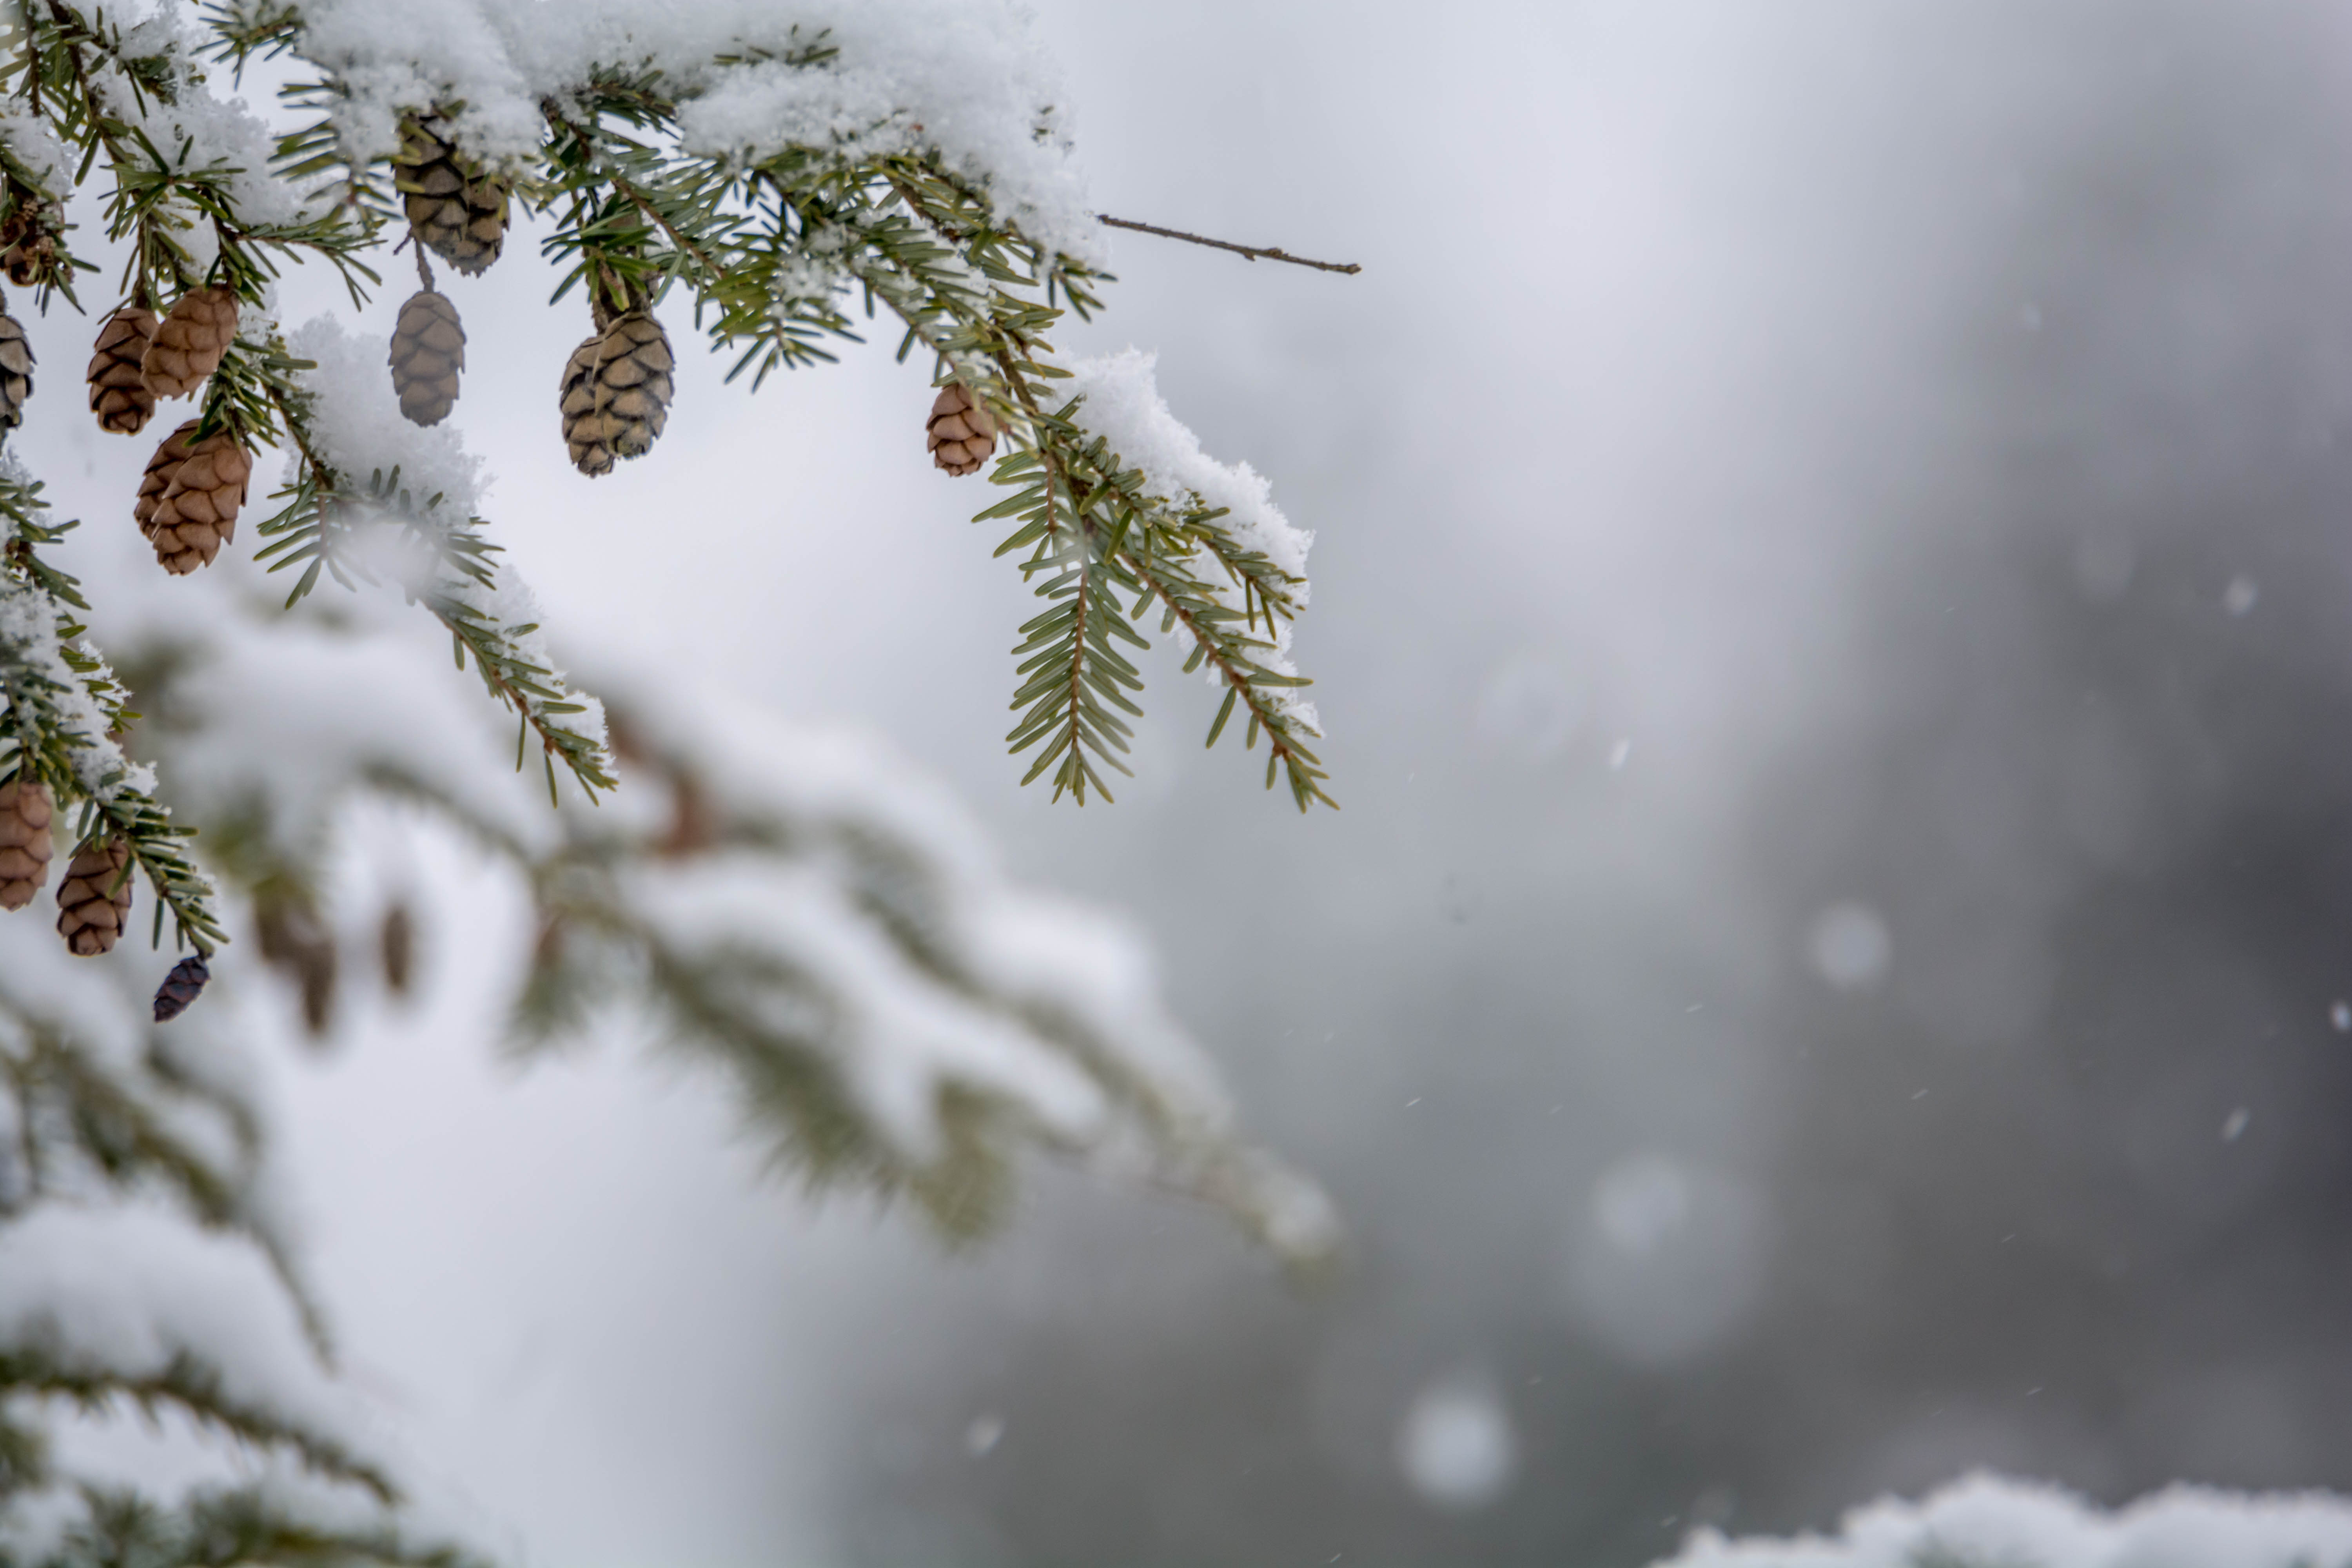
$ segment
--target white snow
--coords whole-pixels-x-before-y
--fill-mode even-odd
[[[1978,1474],[1915,1502],[1884,1499],[1847,1514],[1837,1535],[1731,1540],[1710,1529],[1695,1532],[1666,1568],[1915,1568],[1926,1562],[1979,1568],[2290,1568],[2352,1562],[2352,1500],[2322,1493],[2247,1495],[2179,1484],[2108,1513],[2054,1486]]]
[[[223,1403],[330,1438],[355,1456],[365,1458],[371,1443],[362,1407],[310,1356],[301,1325],[265,1257],[243,1237],[199,1232],[168,1211],[146,1206],[84,1206],[51,1204],[0,1228],[0,1346],[37,1352],[71,1372],[132,1381],[162,1379],[183,1356],[194,1356],[216,1374]]]
[[[303,0],[308,57],[342,75],[353,91],[338,121],[357,150],[381,155],[394,150],[401,111],[463,100],[452,125],[461,142],[478,155],[509,159],[532,148],[546,131],[540,103],[584,84],[593,65],[648,66],[664,73],[681,100],[680,130],[689,152],[761,157],[794,142],[855,158],[934,147],[955,170],[988,186],[1002,207],[1037,240],[1082,259],[1103,260],[1108,248],[1069,153],[1066,91],[1034,33],[1027,11],[1004,0],[699,0],[692,5],[647,6],[632,0],[413,0],[394,7],[374,0]],[[754,53],[782,56],[822,37],[838,58],[800,68]],[[721,68],[719,56],[743,56],[744,63]]]
[[[1131,348],[1113,355],[1072,361],[1069,391],[1085,398],[1076,418],[1087,429],[1104,437],[1124,465],[1143,470],[1147,490],[1181,508],[1191,498],[1230,512],[1219,521],[1244,552],[1261,552],[1276,568],[1303,579],[1314,535],[1293,525],[1272,500],[1270,482],[1245,462],[1227,466],[1207,456],[1194,433],[1177,419],[1156,386],[1156,354]],[[1288,688],[1263,688],[1269,707],[1297,716],[1310,730],[1320,729],[1314,706]],[[1292,623],[1276,616],[1273,651],[1260,654],[1256,661],[1277,674],[1297,674],[1289,656]],[[1195,569],[1222,601],[1240,609],[1244,595],[1212,562]],[[1204,667],[1210,685],[1223,688],[1225,679],[1212,664]],[[1290,590],[1294,600],[1303,606],[1309,595],[1304,581]]]
[[[70,184],[77,163],[45,121],[26,113],[0,113],[0,141],[49,195],[63,195]]]

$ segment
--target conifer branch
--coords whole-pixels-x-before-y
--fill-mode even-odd
[[[288,1451],[320,1474],[360,1486],[387,1505],[399,1501],[401,1493],[383,1469],[332,1438],[225,1394],[217,1372],[184,1348],[175,1352],[162,1371],[152,1373],[128,1373],[66,1358],[39,1349],[37,1344],[12,1349],[0,1345],[0,1387],[66,1398],[97,1413],[117,1399],[127,1401],[150,1415],[169,1407],[257,1449]]]

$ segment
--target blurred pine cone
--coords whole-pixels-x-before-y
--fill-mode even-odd
[[[252,466],[251,457],[225,429],[189,444],[185,459],[178,465],[148,521],[148,531],[160,561],[173,574],[184,574],[213,562],[222,544],[233,538],[235,523],[246,496]]]
[[[389,357],[394,383],[404,416],[414,424],[430,427],[446,417],[458,395],[460,374],[464,367],[466,337],[454,302],[428,288],[414,295],[401,309],[392,340]]]
[[[979,405],[959,382],[943,386],[934,403],[928,423],[928,447],[933,455],[936,466],[955,477],[976,472],[992,456],[995,446],[995,423],[984,407]]]
[[[23,910],[43,885],[53,852],[51,835],[53,803],[46,785],[21,773],[0,787],[0,910]]]
[[[405,216],[420,241],[463,273],[478,275],[499,256],[509,216],[509,181],[484,171],[479,163],[460,154],[453,143],[420,120],[412,117],[402,123],[402,148],[394,160],[395,189],[403,195]]]
[[[236,336],[239,310],[235,293],[225,288],[202,288],[184,293],[155,331],[142,361],[142,382],[148,392],[157,398],[176,398],[194,391],[217,367]]]
[[[57,241],[58,218],[55,209],[46,202],[36,199],[12,180],[8,182],[13,196],[6,217],[0,220],[0,270],[4,270],[9,281],[19,287],[35,287],[57,275],[59,252]]]
[[[152,1012],[154,1022],[168,1022],[182,1014],[199,995],[210,979],[208,963],[198,953],[177,963],[159,987],[153,998]]]
[[[144,385],[142,364],[160,321],[152,311],[136,304],[123,306],[107,319],[99,334],[88,373],[89,405],[104,431],[135,436],[153,415],[157,399]]]
[[[56,896],[60,910],[58,928],[74,955],[97,956],[111,951],[127,923],[132,895],[129,845],[124,840],[114,838],[85,844],[74,856]]]
[[[191,418],[177,427],[158,447],[146,466],[134,505],[134,517],[142,533],[152,540],[154,536],[154,516],[179,468],[190,455],[192,442],[200,421]]]
[[[31,374],[36,362],[21,323],[5,311],[5,305],[0,305],[0,429],[12,429],[22,424],[24,406],[34,390]]]
[[[674,358],[662,326],[645,311],[622,314],[574,350],[564,370],[561,406],[565,437],[572,462],[584,474],[593,477],[609,472],[616,458],[634,458],[647,451],[663,431],[673,390]]]

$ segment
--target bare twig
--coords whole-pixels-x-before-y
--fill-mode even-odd
[[[1335,273],[1356,274],[1362,269],[1360,264],[1321,261],[1294,256],[1278,247],[1255,247],[1099,214],[1098,220],[1108,226],[1141,232],[1233,252],[1253,260],[1260,258],[1274,259]]]

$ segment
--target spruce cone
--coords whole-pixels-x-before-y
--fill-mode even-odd
[[[610,471],[616,458],[632,458],[646,453],[664,429],[672,392],[673,357],[664,330],[647,312],[635,311],[620,316],[573,351],[565,369],[561,404],[564,434],[573,463],[584,474],[594,477]]]
[[[211,977],[205,958],[199,954],[180,961],[168,974],[154,995],[152,1004],[153,1020],[160,1023],[172,1020],[186,1010],[199,995]]]
[[[21,910],[43,885],[53,851],[50,826],[53,815],[52,798],[45,785],[21,773],[0,787],[0,910]]]
[[[985,408],[978,405],[960,383],[950,383],[940,391],[928,423],[928,446],[938,467],[954,477],[976,472],[992,456],[995,446],[995,423]]]
[[[36,362],[21,323],[0,309],[0,429],[12,429],[22,424],[24,406],[33,390],[31,373]]]
[[[391,342],[390,356],[394,384],[404,416],[414,424],[430,427],[446,417],[458,395],[460,372],[464,369],[466,339],[456,306],[446,297],[427,288],[415,295],[402,307]]]
[[[86,844],[73,857],[56,898],[61,911],[57,928],[76,956],[97,956],[113,948],[127,923],[132,895],[129,845],[117,838]]]
[[[217,366],[236,336],[239,310],[235,292],[224,288],[203,288],[185,292],[157,328],[142,361],[142,380],[147,392],[158,398],[176,398],[194,391]]]
[[[402,125],[403,148],[394,160],[395,187],[403,195],[405,214],[418,239],[464,274],[479,274],[499,256],[509,216],[509,181],[485,172],[477,162],[464,157],[450,142],[413,118]]]
[[[88,372],[89,405],[103,430],[128,435],[136,435],[152,416],[157,399],[143,384],[142,364],[159,321],[153,312],[139,305],[126,305],[110,316],[100,330]]]
[[[10,282],[19,287],[33,287],[56,277],[59,255],[57,240],[58,215],[49,205],[29,195],[23,188],[9,181],[13,197],[6,218],[0,220],[0,266]]]
[[[175,429],[159,446],[145,468],[134,505],[134,517],[142,533],[152,540],[154,536],[154,516],[179,468],[190,455],[190,445],[200,421],[190,418]]]
[[[173,574],[184,574],[213,562],[221,545],[233,538],[235,522],[246,496],[253,460],[227,431],[220,431],[189,444],[185,459],[175,468],[145,526],[161,562]]]

